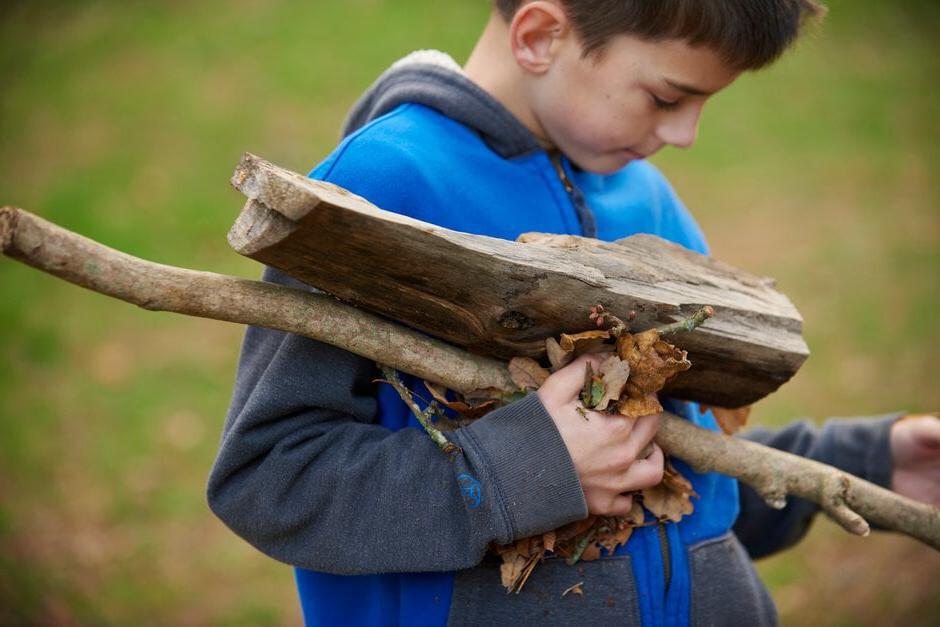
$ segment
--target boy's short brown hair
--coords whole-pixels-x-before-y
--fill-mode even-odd
[[[776,59],[796,38],[805,19],[823,14],[825,9],[813,0],[560,0],[583,44],[585,56],[602,52],[606,43],[617,34],[631,34],[647,40],[683,39],[693,46],[703,45],[715,51],[729,67],[741,71],[761,68]],[[496,7],[508,21],[527,0],[494,0]]]

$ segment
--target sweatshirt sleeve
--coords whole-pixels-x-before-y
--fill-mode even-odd
[[[756,427],[740,437],[833,466],[885,488],[889,488],[893,466],[889,439],[890,427],[901,413],[886,416],[828,420],[821,428],[807,421],[796,422],[779,431]],[[788,496],[786,508],[779,510],[771,509],[751,487],[740,483],[740,514],[733,529],[753,559],[760,558],[792,546],[806,534],[819,507],[813,502]]]
[[[299,336],[253,327],[245,334],[234,396],[208,486],[208,505],[234,532],[271,557],[295,566],[336,574],[453,570],[479,564],[490,542],[507,543],[587,517],[587,508],[573,464],[557,429],[536,395],[530,395],[450,434],[450,439],[464,450],[453,460],[444,455],[422,430],[408,427],[394,432],[376,424],[376,365],[348,352]],[[296,281],[269,269],[265,279],[297,287]]]

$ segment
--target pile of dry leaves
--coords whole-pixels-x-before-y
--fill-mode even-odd
[[[436,402],[458,413],[462,424],[476,419],[515,397],[538,389],[551,373],[563,367],[580,355],[591,353],[607,355],[597,371],[588,362],[581,399],[585,408],[604,413],[618,413],[632,419],[663,412],[657,394],[674,375],[692,367],[685,352],[662,338],[673,333],[693,330],[714,313],[708,306],[688,320],[666,327],[631,333],[624,322],[597,305],[590,311],[598,329],[546,339],[546,350],[549,368],[530,358],[514,358],[509,365],[510,375],[520,391],[510,397],[491,398],[485,393],[449,400],[444,389],[432,384],[426,384]],[[667,460],[663,480],[659,485],[641,491],[635,495],[633,509],[627,516],[611,517],[592,516],[539,536],[522,539],[511,545],[493,548],[503,561],[501,572],[503,584],[509,592],[519,592],[532,572],[548,553],[567,559],[569,564],[601,557],[603,551],[612,552],[629,539],[635,527],[679,520],[693,511],[692,498],[697,496],[688,480]],[[747,410],[726,410],[711,408],[726,433],[737,431],[746,420]]]

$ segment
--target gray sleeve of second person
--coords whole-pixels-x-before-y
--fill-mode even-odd
[[[291,565],[336,574],[453,570],[479,564],[490,542],[506,543],[586,517],[587,507],[573,464],[556,427],[535,394],[449,434],[464,453],[448,459],[423,431],[409,427],[394,432],[376,423],[375,364],[347,352],[300,336],[252,327],[246,332],[232,403],[208,486],[209,506],[233,531],[267,555]],[[269,269],[264,278],[296,287],[301,284]]]
[[[752,429],[739,437],[831,465],[885,488],[889,488],[893,468],[889,437],[891,426],[901,413],[876,417],[831,419],[820,428],[806,420],[794,423],[778,432],[763,428]],[[733,529],[753,559],[760,558],[784,549],[796,543],[806,534],[819,508],[815,503],[800,498],[788,497],[786,507],[780,511],[770,508],[750,485],[739,483],[741,512]]]

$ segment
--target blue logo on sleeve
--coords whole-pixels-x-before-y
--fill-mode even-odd
[[[482,501],[482,488],[480,482],[474,477],[467,473],[462,473],[457,476],[458,483],[467,508],[471,510],[478,508]]]

